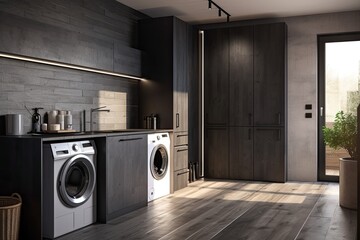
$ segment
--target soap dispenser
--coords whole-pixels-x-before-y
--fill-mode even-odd
[[[35,111],[34,112],[32,116],[32,131],[33,133],[37,133],[41,131],[40,124],[41,126],[41,116],[38,111],[44,108],[33,108],[31,109]]]

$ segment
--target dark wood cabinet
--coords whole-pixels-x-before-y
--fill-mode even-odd
[[[147,139],[146,135],[129,135],[125,136],[108,137],[106,144],[107,153],[106,174],[107,181],[106,186],[107,190],[106,194],[107,204],[107,221],[128,212],[140,207],[147,206]]]
[[[188,186],[189,175],[189,171],[188,166],[189,165],[188,160],[188,146],[187,144],[185,145],[179,145],[174,147],[174,155],[173,153],[174,159],[174,173],[173,171],[174,179],[174,183],[173,190],[175,191],[179,190]]]
[[[190,72],[190,58],[190,41],[191,41],[189,28],[187,24],[177,19],[174,19],[174,31],[173,29],[174,37],[174,69],[174,87],[173,91],[174,97],[173,125],[175,131],[188,131],[188,96]]]
[[[144,52],[143,69],[143,76],[149,80],[140,83],[140,121],[143,121],[144,116],[152,114],[158,114],[159,119],[158,128],[165,129],[174,129],[174,131],[188,131],[188,88],[190,75],[191,53],[191,26],[180,20],[174,17],[163,17],[143,20],[140,21],[140,49]]]
[[[253,150],[254,128],[250,127],[230,127],[229,136],[229,178],[233,179],[254,180],[253,170],[254,162],[253,154]]]
[[[229,68],[229,126],[252,126],[254,114],[253,109],[253,64],[254,59],[253,54],[253,26],[233,28],[229,29],[229,45],[230,49],[229,54],[229,59],[230,61]]]
[[[285,145],[284,128],[258,128],[254,128],[254,149],[256,149],[254,152],[254,179],[258,180],[279,182],[283,182],[286,180],[285,167]]]
[[[189,168],[188,167],[188,146],[186,145],[182,145],[184,146],[178,146],[174,147],[174,171],[176,171]]]
[[[205,177],[273,181],[282,182],[286,180],[285,167],[285,143],[284,138],[285,134],[286,106],[285,98],[286,78],[286,23],[276,23],[250,26],[245,26],[223,29],[213,29],[205,31],[204,46],[204,90],[205,125],[206,129],[205,138]]]
[[[205,177],[210,178],[216,178],[225,179],[229,178],[229,137],[228,128],[224,127],[220,127],[216,128],[205,128],[205,146],[204,161],[205,159],[204,166],[204,171]]]
[[[205,94],[204,98],[205,116],[205,125],[222,125],[224,126],[228,124],[229,102],[229,54],[229,34],[228,29],[215,29],[211,30],[207,30],[205,34],[204,45],[204,90]]]
[[[254,97],[255,125],[262,126],[284,126],[285,120],[285,76],[286,72],[285,63],[286,58],[285,54],[286,34],[286,28],[284,23],[276,23],[274,24],[270,24],[258,25],[254,27]]]
[[[182,169],[177,169],[173,171],[174,184],[172,189],[177,190],[188,185],[188,150],[177,154],[178,146],[182,149],[188,146],[188,102],[189,82],[192,76],[192,38],[193,30],[191,26],[184,22],[174,17],[162,17],[143,20],[140,21],[140,48],[145,53],[143,65],[143,75],[150,80],[140,83],[140,121],[143,121],[144,116],[152,114],[158,114],[159,119],[158,128],[163,129],[174,129],[174,141],[172,150],[174,158],[173,161],[181,160]]]

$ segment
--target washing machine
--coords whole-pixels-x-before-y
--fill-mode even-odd
[[[148,202],[170,194],[170,138],[168,133],[156,133],[152,134],[148,134]]]
[[[43,167],[43,237],[52,239],[89,225],[96,221],[96,196],[95,192],[96,186],[96,153],[95,142],[88,140],[83,141],[77,141],[58,143],[44,144]]]

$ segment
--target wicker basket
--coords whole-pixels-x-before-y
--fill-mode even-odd
[[[11,197],[5,196],[0,196],[0,239],[3,240],[17,240],[18,238],[19,232],[20,214],[20,210],[22,202],[21,196],[17,193],[12,193]]]

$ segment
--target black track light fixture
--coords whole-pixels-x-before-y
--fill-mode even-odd
[[[223,12],[225,15],[226,13],[227,18],[227,22],[231,21],[230,20],[230,16],[232,16],[217,4],[211,0],[208,0],[208,8],[211,9],[212,9],[212,5],[214,5],[218,10],[218,16],[221,17]]]

